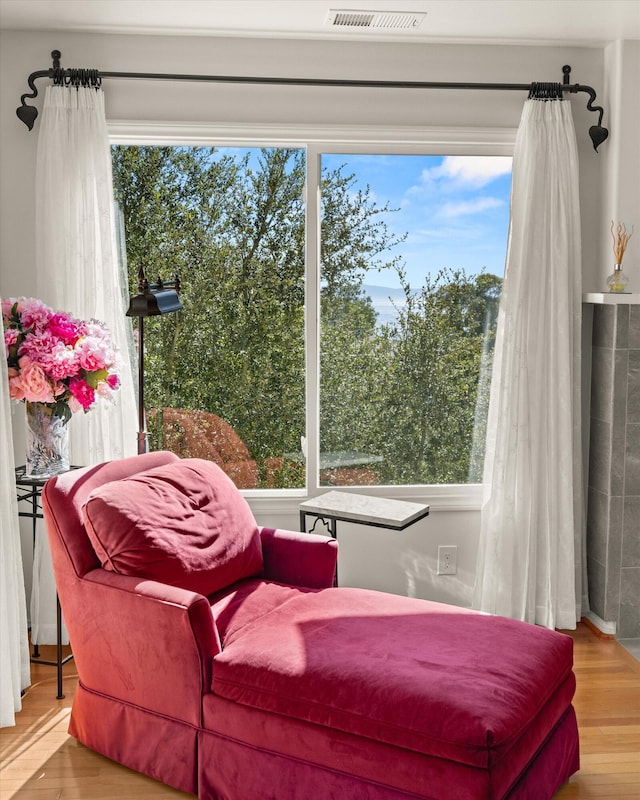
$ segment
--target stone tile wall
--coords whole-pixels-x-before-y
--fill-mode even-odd
[[[593,308],[590,433],[587,527],[587,564],[591,610],[606,622],[616,622],[618,638],[640,638],[640,306],[621,303],[613,305],[596,304]]]

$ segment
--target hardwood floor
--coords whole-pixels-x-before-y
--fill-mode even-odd
[[[580,734],[581,770],[556,794],[555,800],[640,800],[640,662],[615,641],[596,637],[584,624],[580,624],[575,632],[570,633],[574,641],[574,657],[577,687],[574,703],[578,719]]]
[[[191,797],[118,765],[80,745],[66,733],[76,678],[74,661],[64,666],[64,699],[56,700],[56,671],[54,667],[32,665],[32,685],[23,699],[23,709],[17,716],[17,726],[0,730],[0,800],[35,800],[177,800]],[[640,662],[615,641],[600,639],[582,623],[571,635],[575,643],[575,669],[577,677],[577,691],[575,701],[581,736],[581,771],[557,792],[555,800],[638,800],[640,796]],[[49,659],[54,648],[41,647],[42,657]]]

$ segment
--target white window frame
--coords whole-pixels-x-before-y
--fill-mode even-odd
[[[319,459],[320,285],[320,164],[322,155],[335,153],[372,155],[472,155],[513,156],[516,128],[442,128],[362,126],[327,127],[307,126],[233,126],[155,122],[114,121],[107,122],[111,145],[279,147],[296,147],[306,150],[307,174],[305,232],[305,308],[307,489],[259,489],[242,491],[254,508],[289,513],[301,500],[321,494],[327,489],[318,485]],[[422,485],[342,487],[338,490],[430,503],[432,511],[476,511],[482,506],[482,484],[431,484]]]

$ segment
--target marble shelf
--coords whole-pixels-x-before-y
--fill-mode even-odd
[[[625,304],[634,305],[640,304],[640,293],[587,293],[583,294],[582,299],[583,303],[612,305],[621,305]]]
[[[325,494],[301,503],[300,508],[301,513],[321,517],[401,530],[429,513],[429,506],[427,505],[385,498],[334,491]]]

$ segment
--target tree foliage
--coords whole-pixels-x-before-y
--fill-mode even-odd
[[[113,150],[114,186],[124,216],[130,292],[136,292],[138,269],[143,266],[149,278],[181,276],[183,312],[145,321],[146,406],[210,410],[232,425],[259,465],[264,485],[300,486],[304,474],[287,464],[289,455],[298,452],[305,429],[305,278],[304,151],[279,147],[241,155],[211,148],[116,146]],[[379,483],[451,483],[477,479],[483,451],[474,446],[473,432],[483,420],[487,383],[479,379],[490,358],[501,279],[486,274],[470,277],[461,272],[443,273],[413,292],[392,249],[398,242],[385,223],[392,208],[376,203],[369,189],[356,189],[356,179],[342,168],[322,174],[320,450],[353,451],[374,455]],[[361,287],[370,270],[396,268],[406,297],[394,325],[378,325],[373,305]],[[277,458],[276,482],[267,478],[267,465]]]
[[[473,439],[477,423],[486,417],[487,397],[479,397],[478,390],[482,369],[490,365],[484,356],[494,337],[500,278],[484,275],[471,277],[458,270],[442,272],[434,279],[427,277],[422,288],[414,294],[405,283],[406,306],[400,312],[398,324],[386,331],[394,353],[392,370],[387,377],[387,427],[395,433],[386,440],[385,464],[395,465],[388,478],[391,483],[463,483],[476,479],[471,462]],[[480,385],[486,388],[489,384],[485,380]]]

